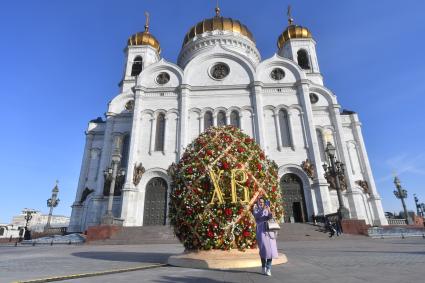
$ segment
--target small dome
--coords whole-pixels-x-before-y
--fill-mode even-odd
[[[247,37],[255,43],[255,40],[252,34],[247,27],[240,22],[240,21],[229,18],[222,17],[217,15],[215,17],[201,21],[191,28],[187,34],[186,34],[184,39],[183,46],[192,40],[195,36],[200,35],[206,32],[215,31],[213,30],[229,31],[243,35]]]
[[[128,46],[148,45],[156,49],[159,54],[161,51],[160,44],[158,40],[151,34],[147,31],[145,30],[144,32],[140,32],[133,35],[128,39]]]
[[[279,49],[281,49],[286,41],[290,39],[297,38],[312,38],[312,34],[311,33],[307,28],[297,25],[290,24],[286,29],[279,37],[277,43]]]

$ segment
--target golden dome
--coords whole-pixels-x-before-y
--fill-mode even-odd
[[[145,26],[144,25],[145,30],[144,32],[140,32],[133,35],[128,39],[128,46],[147,45],[148,45],[156,49],[159,54],[161,51],[160,45],[158,40],[149,32],[149,26],[150,16],[148,12],[145,12],[146,19]]]
[[[145,32],[140,32],[133,35],[128,39],[128,45],[131,46],[144,45],[148,45],[154,48],[160,53],[161,51],[160,45],[158,40],[151,34],[150,35],[149,31],[143,31]]]
[[[312,34],[311,33],[307,28],[297,25],[290,24],[286,29],[279,37],[277,43],[279,49],[281,49],[283,45],[287,40],[295,38],[312,38]]]
[[[183,46],[185,45],[196,36],[208,32],[216,30],[227,31],[238,33],[247,37],[255,43],[255,40],[252,34],[246,26],[240,23],[240,21],[229,18],[221,17],[218,13],[215,17],[201,21],[191,28],[187,34],[186,34],[184,39]]]

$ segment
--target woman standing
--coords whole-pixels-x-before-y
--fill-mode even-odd
[[[266,222],[272,218],[272,213],[269,205],[266,205],[264,198],[260,197],[254,207],[253,213],[256,221],[256,237],[262,264],[262,273],[268,276],[271,276],[272,258],[277,258],[278,254],[276,242],[276,232],[270,232],[266,230]]]

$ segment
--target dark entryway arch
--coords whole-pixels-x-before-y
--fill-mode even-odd
[[[308,219],[305,201],[305,199],[302,181],[296,174],[289,173],[282,176],[280,182],[280,186],[282,194],[283,203],[284,211],[284,218],[285,222],[290,222],[292,217],[295,222],[306,222]]]
[[[166,223],[167,194],[167,183],[164,179],[159,177],[151,178],[146,187],[144,207],[143,226],[157,225],[165,225]]]

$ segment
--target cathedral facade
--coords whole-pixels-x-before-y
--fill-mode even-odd
[[[69,231],[85,231],[88,226],[99,225],[107,211],[111,182],[107,172],[115,161],[120,172],[115,172],[112,207],[113,217],[121,219],[123,226],[165,225],[167,221],[168,196],[170,191],[170,180],[166,169],[174,162],[178,162],[186,146],[209,126],[234,125],[255,139],[268,156],[278,164],[285,216],[281,221],[302,222],[311,221],[313,217],[335,213],[339,206],[337,194],[332,181],[326,178],[323,164],[328,162],[326,147],[330,142],[336,149],[336,158],[345,164],[344,178],[341,179],[342,199],[351,219],[361,219],[372,225],[387,225],[380,197],[376,188],[364,142],[358,115],[351,111],[342,111],[335,95],[324,86],[315,47],[316,43],[309,29],[294,24],[292,18],[277,40],[277,54],[262,61],[253,36],[246,26],[234,19],[222,17],[218,8],[213,18],[203,20],[192,27],[184,37],[183,45],[176,64],[164,60],[160,55],[161,50],[159,42],[149,31],[149,21],[145,26],[145,30],[130,37],[125,51],[126,63],[119,94],[109,103],[105,119],[99,118],[89,122],[80,177],[71,216]]]

